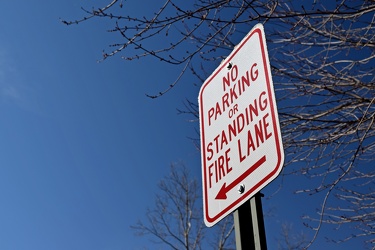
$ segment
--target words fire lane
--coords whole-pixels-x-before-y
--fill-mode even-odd
[[[266,48],[264,42],[263,27],[256,26],[202,86],[199,97],[200,114],[203,188],[204,209],[206,225],[211,226],[219,220],[227,215],[266,185],[273,176],[277,176],[281,169],[283,162],[283,154],[280,131],[272,82]],[[239,185],[245,187],[244,192],[237,191]]]

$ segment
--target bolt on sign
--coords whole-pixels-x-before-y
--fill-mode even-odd
[[[284,154],[273,85],[263,25],[259,24],[254,27],[204,83],[200,89],[199,98],[202,172],[203,188],[204,218],[206,226],[212,226],[236,209],[278,176],[282,168],[284,160]]]

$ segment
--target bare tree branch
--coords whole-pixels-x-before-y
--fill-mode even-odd
[[[148,234],[159,240],[158,243],[162,243],[168,246],[172,249],[182,249],[191,250],[204,248],[203,240],[208,237],[205,233],[206,227],[204,226],[203,219],[201,215],[201,207],[196,203],[201,199],[200,195],[201,191],[197,184],[197,181],[191,177],[187,167],[182,164],[172,164],[170,174],[163,179],[159,184],[160,194],[156,195],[155,208],[147,211],[147,222],[140,221],[135,225],[131,227],[138,235],[143,235]],[[233,238],[233,220],[228,219],[216,226],[216,230],[222,233],[219,237],[215,238],[215,247],[221,247],[218,249],[233,249],[233,242],[228,239]]]
[[[125,61],[151,57],[159,61],[181,67],[181,73],[173,83],[160,86],[160,93],[148,95],[153,98],[162,96],[179,83],[186,84],[185,77],[189,72],[197,78],[192,87],[199,86],[220,62],[234,47],[247,32],[258,22],[265,24],[268,48],[276,92],[286,158],[285,176],[296,174],[307,178],[306,186],[296,192],[310,195],[322,193],[323,197],[318,214],[307,216],[314,225],[315,233],[308,246],[312,244],[318,236],[321,227],[326,223],[339,226],[350,225],[354,235],[341,235],[340,243],[356,237],[362,237],[365,242],[375,243],[374,230],[375,213],[373,195],[375,169],[371,167],[375,160],[375,99],[375,2],[368,0],[361,1],[351,0],[330,1],[316,0],[301,1],[293,0],[272,0],[268,1],[254,0],[198,0],[194,2],[179,2],[172,0],[165,0],[154,14],[146,17],[131,14],[132,10],[123,7],[122,1],[110,1],[102,7],[94,7],[90,10],[84,9],[84,17],[75,21],[62,21],[68,25],[82,23],[94,18],[112,20],[113,26],[110,32],[122,41],[110,46],[109,52],[103,52],[103,60],[119,54]],[[198,112],[195,101],[185,101],[185,109],[178,112],[191,114],[195,120]],[[187,225],[183,224],[181,231],[187,230]],[[183,208],[176,216],[184,214]]]

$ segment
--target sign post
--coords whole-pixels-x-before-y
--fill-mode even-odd
[[[239,207],[234,213],[234,219],[236,242],[236,250],[246,250],[250,249],[261,250],[267,250],[266,237],[264,224],[262,207],[261,200],[262,194],[258,192],[257,194],[250,199],[250,201],[246,202]]]
[[[263,26],[259,24],[254,27],[204,83],[200,89],[199,98],[201,149],[204,216],[205,224],[210,227],[237,209],[278,176],[282,168],[284,160],[284,155],[269,61]]]

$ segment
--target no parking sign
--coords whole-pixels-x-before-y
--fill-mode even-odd
[[[284,155],[270,67],[263,26],[259,23],[251,30],[226,59],[203,84],[200,90],[199,99],[201,147],[204,214],[206,226],[212,226],[241,205],[277,177],[283,167]]]

